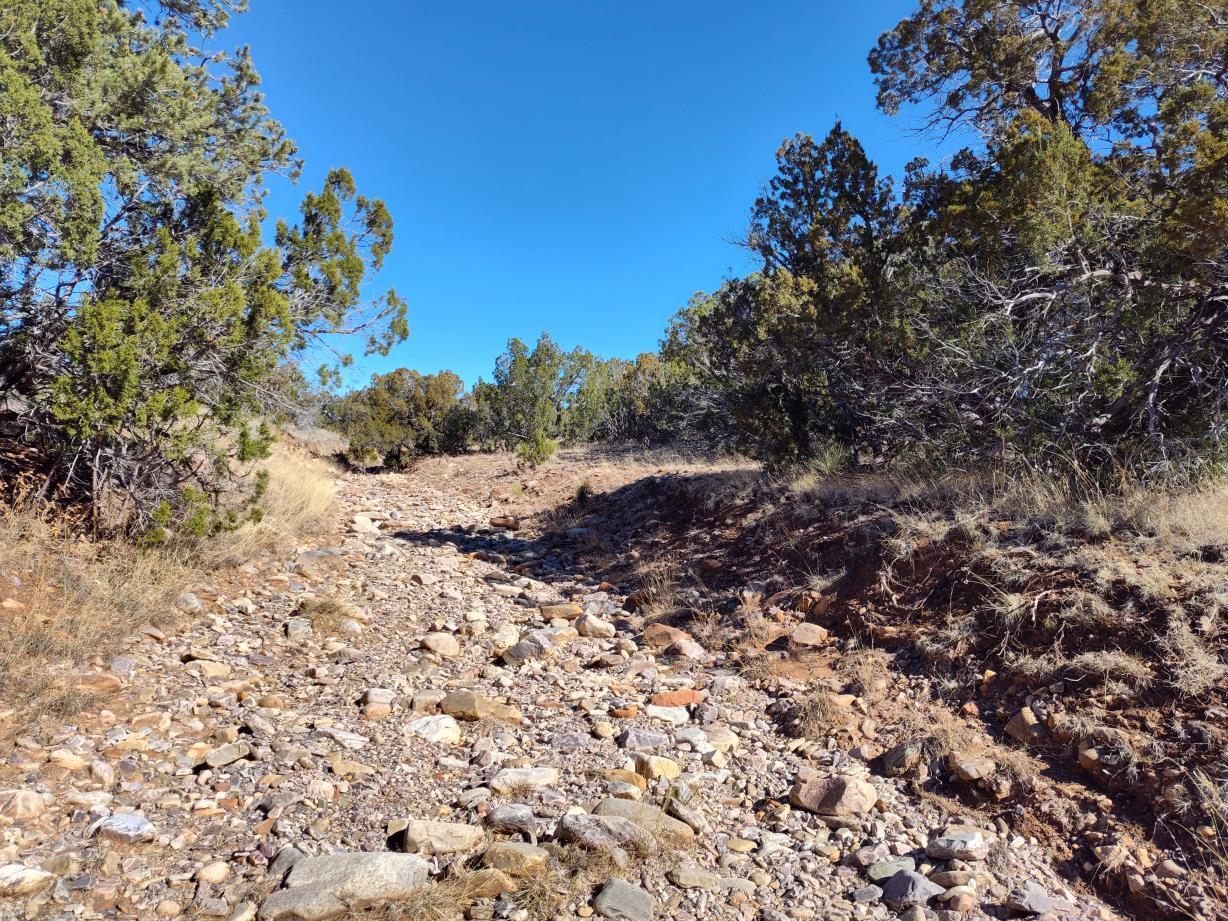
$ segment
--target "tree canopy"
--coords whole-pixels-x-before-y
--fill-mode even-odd
[[[265,107],[251,54],[204,51],[200,39],[217,34],[241,5],[220,0],[171,0],[146,6],[103,0],[12,0],[0,11],[0,301],[0,393],[7,408],[6,426],[34,454],[43,491],[85,501],[99,513],[104,499],[124,526],[145,531],[204,494],[220,495],[232,487],[233,464],[259,456],[268,439],[246,421],[260,408],[265,382],[281,362],[334,332],[366,330],[371,351],[384,351],[407,334],[404,302],[393,292],[368,302],[362,290],[392,245],[392,219],[382,202],[360,195],[348,170],[333,169],[319,192],[305,195],[297,223],[279,220],[266,244],[263,179],[271,174],[298,175],[297,150]]]

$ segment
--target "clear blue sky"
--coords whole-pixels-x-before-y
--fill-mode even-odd
[[[251,11],[236,18],[224,38],[226,45],[250,43],[272,111],[299,145],[307,167],[298,188],[276,181],[268,202],[274,215],[293,213],[300,195],[334,166],[349,166],[364,194],[385,199],[396,223],[396,245],[371,293],[393,286],[409,301],[411,337],[386,358],[358,359],[346,382],[361,386],[375,372],[405,366],[427,372],[450,368],[471,384],[488,370],[510,336],[532,341],[546,329],[565,347],[580,344],[603,356],[629,356],[655,348],[669,317],[695,292],[748,269],[744,254],[728,242],[742,231],[755,193],[770,176],[779,141],[801,130],[821,137],[838,116],[886,171],[898,176],[912,155],[938,156],[934,143],[913,135],[908,118],[890,119],[876,111],[866,55],[878,36],[913,9],[914,0],[656,0],[251,0]]]

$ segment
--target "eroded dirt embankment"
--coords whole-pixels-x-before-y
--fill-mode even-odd
[[[489,498],[507,508],[537,504],[529,525],[544,565],[574,567],[624,587],[640,611],[728,651],[748,677],[856,695],[874,713],[871,733],[840,712],[802,720],[823,704],[782,704],[778,709],[818,741],[833,737],[870,755],[875,771],[904,778],[918,791],[949,797],[1044,839],[1067,869],[1140,916],[1218,916],[1224,902],[1228,707],[1220,617],[1228,607],[1228,532],[1222,488],[1111,499],[1060,495],[1045,484],[914,483],[875,478],[780,483],[744,467],[641,467],[620,481],[607,466],[564,465],[530,485],[537,498],[494,484]],[[801,622],[829,633],[817,646],[788,640]],[[867,663],[880,670],[878,691],[863,680]]]

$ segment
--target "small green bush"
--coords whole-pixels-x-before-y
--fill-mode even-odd
[[[558,442],[546,436],[545,432],[539,429],[533,433],[532,437],[518,445],[515,452],[519,462],[523,467],[535,468],[553,457],[558,448]]]

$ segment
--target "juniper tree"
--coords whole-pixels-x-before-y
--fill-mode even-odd
[[[919,336],[928,346],[911,382],[893,381],[895,435],[922,441],[951,437],[970,448],[1007,444],[1033,455],[1054,447],[1100,466],[1133,463],[1149,467],[1214,458],[1224,449],[1228,409],[1228,6],[1196,0],[923,0],[916,12],[882,37],[870,57],[883,110],[895,114],[906,103],[924,107],[929,125],[972,127],[984,141],[959,154],[946,172],[914,171],[909,205],[916,234],[911,255],[929,276]]]
[[[297,151],[266,108],[248,49],[227,54],[203,51],[201,39],[216,35],[240,4],[221,0],[176,0],[140,5],[105,0],[10,0],[0,7],[0,397],[7,408],[4,433],[33,458],[43,491],[90,504],[99,518],[104,505],[129,527],[146,531],[185,513],[185,506],[230,489],[234,466],[264,452],[269,436],[252,423],[264,382],[282,360],[334,332],[367,332],[369,349],[382,351],[406,335],[405,304],[393,293],[364,304],[362,287],[392,246],[392,221],[383,203],[359,195],[348,171],[331,171],[319,192],[305,196],[297,223],[278,222],[266,244],[263,180],[271,174],[298,175]]]

